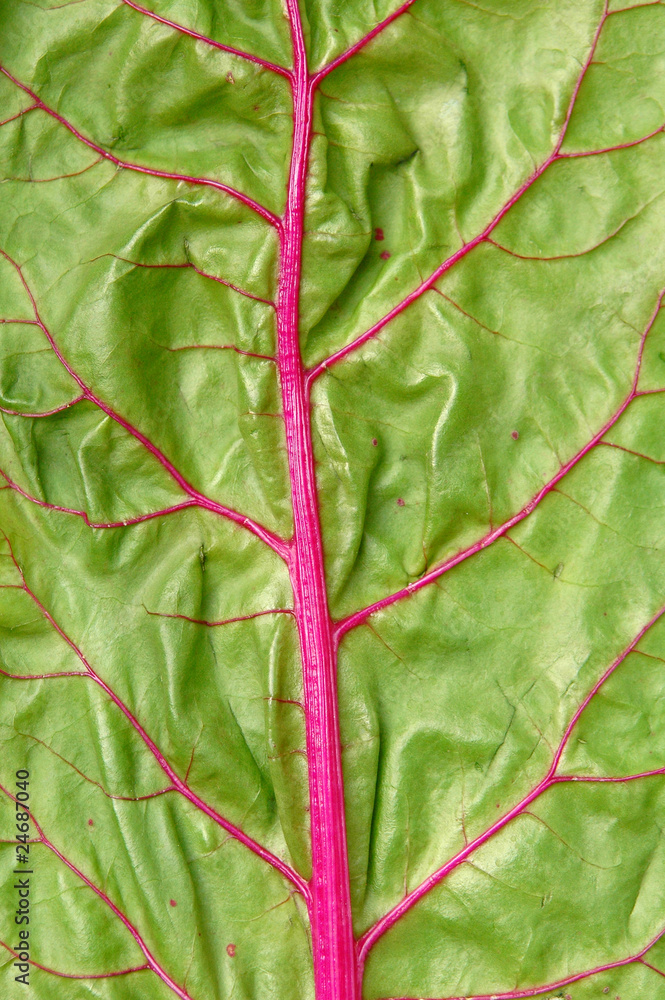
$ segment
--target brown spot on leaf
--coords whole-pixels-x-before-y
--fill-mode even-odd
[[[398,506],[403,507],[405,504],[405,502],[403,498],[398,498],[397,501],[396,500]]]
[[[376,447],[378,444],[378,440],[375,438],[373,438],[372,441],[372,445]]]
[[[515,430],[511,432],[511,437],[515,440],[517,440],[519,437],[519,432]]]
[[[236,952],[236,947],[234,943],[229,943],[226,947],[227,955],[228,953],[229,957],[234,957]]]
[[[235,83],[235,79],[231,71],[228,71],[226,75],[226,79],[230,84],[234,84]]]

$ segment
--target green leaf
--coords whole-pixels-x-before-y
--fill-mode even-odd
[[[592,0],[204,0],[5,0],[0,20],[0,994],[50,1000],[372,1000],[665,999],[665,446],[662,433],[665,393],[665,4]]]

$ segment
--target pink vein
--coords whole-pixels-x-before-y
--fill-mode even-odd
[[[151,168],[120,159],[81,133],[63,116],[45,104],[34,91],[14,77],[8,70],[0,65],[0,72],[33,99],[38,108],[62,124],[73,135],[88,147],[120,168],[164,179],[211,187],[221,191],[245,205],[279,230],[281,226],[281,220],[274,213],[245,194],[221,182],[212,179],[160,170]]]
[[[98,896],[122,923],[129,932],[146,958],[147,966],[182,1000],[192,1000],[190,994],[176,983],[156,960],[148,948],[139,932],[134,925],[105,892],[94,883],[46,837],[31,810],[24,805],[24,809],[29,812],[39,837],[39,841],[61,861]],[[13,801],[17,801],[15,797],[0,784],[0,791]]]
[[[80,176],[90,170],[101,162],[103,158],[101,156],[80,170],[65,174],[41,178],[29,177],[9,176],[5,177],[4,180],[16,183],[22,183],[39,184],[55,182],[59,180],[68,179]]]
[[[483,231],[444,261],[434,272],[371,327],[352,341],[309,370],[308,380],[310,384],[331,367],[359,348],[368,341],[376,337],[380,331],[431,288],[440,277],[453,267],[476,247],[486,240],[513,206],[557,158],[554,152],[523,184],[498,212]]]
[[[665,465],[665,460],[658,460],[645,454],[616,443],[608,441],[603,441],[599,444],[622,451],[649,462],[656,465]]]
[[[17,728],[16,734],[32,740],[43,747],[54,756],[60,760],[73,770],[86,782],[96,787],[108,798],[116,801],[139,802],[162,796],[177,790],[173,785],[139,796],[130,796],[111,793],[99,782],[88,776],[71,761],[59,753],[47,743],[32,734],[20,732]],[[6,672],[5,676],[9,677],[16,676]]]
[[[0,122],[0,127],[10,123],[20,118],[31,111],[36,110],[39,106],[38,104],[34,104],[21,110],[15,114],[8,118]]]
[[[62,972],[43,965],[31,959],[27,959],[30,965],[56,977],[77,980],[90,980],[105,979],[128,975],[137,972],[149,970],[150,966],[146,964],[121,970],[95,974],[78,974]],[[13,957],[18,958],[19,954],[3,941],[0,941],[0,946],[10,953]]]
[[[267,615],[282,614],[294,615],[294,612],[290,609],[273,609],[261,611],[251,614],[234,617],[226,619],[213,621],[198,619],[181,614],[169,614],[152,611],[145,609],[149,615],[163,618],[184,620],[190,623],[210,627],[216,627],[250,620]]]
[[[261,58],[252,54],[218,42],[206,36],[165,18],[131,0],[121,0],[128,6],[162,24],[180,32],[196,40],[243,59],[249,61],[290,80],[292,79],[292,74],[289,69]]]
[[[486,549],[516,525],[529,516],[562,479],[597,445],[601,443],[604,436],[615,425],[634,399],[644,394],[637,390],[646,339],[654,324],[661,308],[665,290],[658,295],[656,306],[640,339],[636,366],[630,390],[616,411],[594,436],[569,460],[559,470],[518,513],[471,545],[447,559],[418,580],[339,621],[336,626],[335,633],[337,642],[347,632],[361,624],[369,616],[407,597],[431,583],[450,570],[472,556]]]
[[[131,518],[112,522],[98,522],[90,520],[87,513],[83,510],[50,503],[37,498],[21,488],[10,478],[4,470],[0,469],[0,476],[7,482],[7,487],[38,506],[46,509],[81,517],[87,526],[94,529],[113,529],[126,527],[141,523],[189,508],[199,506],[195,500],[188,500],[173,506]]]
[[[595,244],[580,251],[562,254],[548,256],[542,255],[528,255],[518,253],[489,237],[486,241],[499,250],[513,257],[521,260],[541,262],[553,262],[577,258],[586,256],[609,242],[619,234],[625,227],[630,222],[637,217],[634,215],[622,221],[612,232]]]
[[[310,77],[312,87],[316,88],[321,80],[340,65],[344,63],[364,47],[394,21],[411,7],[415,0],[407,0],[402,5],[380,22],[366,35],[317,72]]]
[[[202,799],[178,776],[161,751],[135,716],[108,684],[97,674],[80,649],[61,627],[27,584],[25,577],[14,555],[8,539],[12,560],[22,580],[22,588],[35,604],[49,623],[67,644],[84,667],[83,671],[45,675],[16,675],[0,670],[3,675],[12,679],[35,680],[67,676],[79,676],[88,677],[102,689],[130,723],[171,783],[173,788],[218,825],[288,879],[308,900],[309,887],[303,878],[292,868],[224,817]]]
[[[64,411],[82,401],[87,397],[80,395],[75,399],[46,411],[36,412],[28,412],[20,411],[4,407],[0,407],[0,412],[13,416],[17,416],[35,419],[52,416]]]
[[[322,373],[370,340],[376,337],[383,328],[403,312],[433,286],[435,282],[480,244],[486,242],[503,218],[554,162],[564,159],[595,155],[633,147],[664,131],[664,126],[635,141],[592,151],[576,153],[562,153],[561,150],[580,89],[592,62],[603,27],[609,14],[606,0],[603,14],[593,38],[589,53],[575,84],[559,136],[552,152],[547,158],[503,205],[481,233],[466,243],[447,259],[425,280],[371,327],[352,341],[311,369],[308,374],[308,384],[318,378]]]
[[[655,129],[651,132],[637,139],[618,144],[589,151],[569,152],[559,153],[557,159],[571,159],[595,156],[617,151],[629,149],[639,145],[660,134],[665,131],[665,124]],[[618,11],[613,12],[618,14]]]
[[[0,254],[16,271],[30,300],[36,321],[59,361],[82,391],[82,397],[98,407],[143,445],[157,460],[181,488],[192,499],[158,512],[123,521],[90,526],[109,527],[118,527],[139,522],[196,505],[218,514],[248,529],[284,559],[288,560],[290,553],[290,544],[249,517],[214,501],[197,491],[184,477],[167,457],[141,432],[96,395],[84,382],[62,355],[54,338],[42,320],[34,297],[19,265],[4,251],[0,249]],[[3,473],[4,477],[12,488],[28,499],[42,506],[80,516],[90,524],[84,512],[39,501],[22,490]]]
[[[643,956],[660,941],[665,934],[665,927],[643,948],[637,953],[626,958],[603,964],[580,973],[575,974],[552,983],[523,990],[461,997],[449,997],[444,1000],[523,1000],[547,992],[558,989],[578,981],[634,963],[640,962],[663,976],[662,972],[643,960]],[[400,1000],[407,1000],[407,998],[400,998]]]
[[[486,843],[544,793],[558,783],[574,783],[582,781],[606,781],[621,783],[652,776],[665,775],[665,768],[657,769],[623,777],[600,778],[557,774],[557,770],[571,734],[580,717],[596,694],[635,648],[644,636],[665,614],[665,605],[642,627],[634,638],[597,681],[573,715],[554,754],[552,763],[546,776],[525,797],[484,832],[470,842],[448,862],[430,875],[418,886],[404,897],[401,902],[370,928],[358,943],[360,964],[362,965],[369,951],[380,937],[396,924],[403,915],[473,853]]]
[[[158,345],[166,351],[170,353],[176,353],[195,350],[230,350],[240,355],[274,363],[276,360],[274,356],[270,356],[243,350],[234,345],[196,344],[192,345],[185,345],[177,347],[170,347],[163,345]],[[268,415],[274,416],[272,413]]]
[[[644,960],[645,958],[641,957],[637,959],[645,966],[655,972],[661,977],[665,978],[665,972],[662,971],[655,966]]]
[[[662,0],[649,0],[649,2],[631,5],[608,12],[610,15],[624,13],[654,6],[662,6]]]
[[[227,280],[204,271],[189,261],[182,263],[169,263],[149,264],[136,261],[112,253],[108,253],[92,259],[93,262],[107,256],[138,267],[148,269],[191,269],[204,278],[214,281],[227,287],[241,295],[248,298],[275,308],[275,304],[272,300],[266,299],[249,292]]]

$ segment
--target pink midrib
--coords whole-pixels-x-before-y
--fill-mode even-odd
[[[280,232],[280,271],[277,304],[278,348],[277,363],[280,381],[290,477],[294,527],[290,570],[301,651],[309,784],[312,866],[310,915],[316,1000],[355,1000],[358,988],[350,896],[336,678],[336,656],[328,602],[311,433],[309,394],[299,346],[299,304],[305,200],[314,86],[309,76],[298,0],[286,0],[294,51],[293,94],[293,140],[286,208]]]

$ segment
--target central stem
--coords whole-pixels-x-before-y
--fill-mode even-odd
[[[351,914],[336,676],[336,657],[329,614],[311,435],[309,398],[299,345],[299,302],[307,164],[311,132],[313,89],[309,76],[298,0],[286,0],[294,48],[293,97],[293,143],[286,208],[280,233],[280,271],[277,315],[278,333],[278,356],[294,518],[294,542],[290,567],[302,660],[308,764],[312,858],[311,903],[310,908],[316,1000],[359,1000]]]

